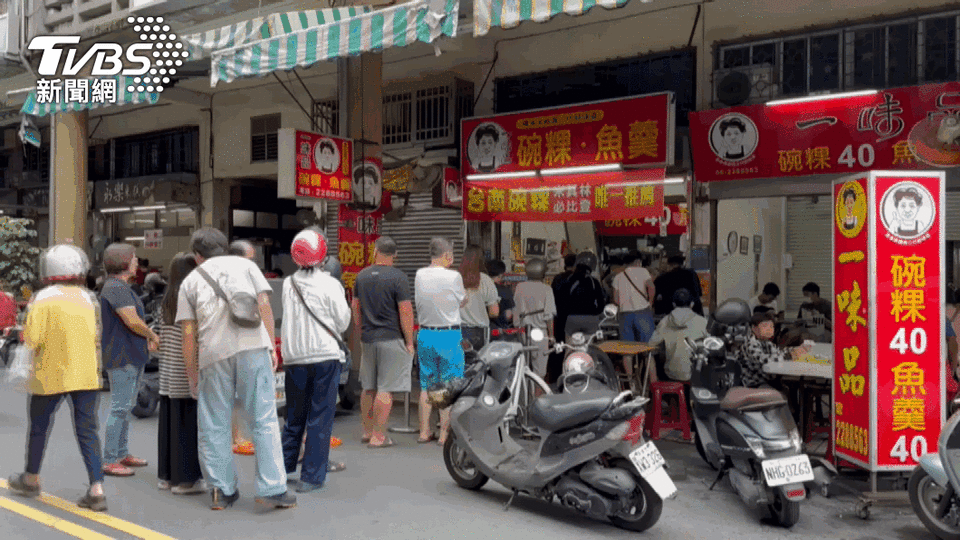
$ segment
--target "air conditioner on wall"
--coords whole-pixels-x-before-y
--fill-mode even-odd
[[[761,65],[720,70],[715,71],[714,101],[725,106],[735,106],[763,101],[779,96],[779,81],[777,67],[770,64],[761,64]]]

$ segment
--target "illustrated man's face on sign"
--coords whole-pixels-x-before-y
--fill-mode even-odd
[[[919,195],[911,193],[902,196],[896,205],[899,218],[905,221],[913,221],[917,216],[920,199]]]
[[[375,209],[380,206],[382,194],[382,188],[378,172],[373,165],[365,164],[354,171],[353,194],[354,201],[362,206]]]

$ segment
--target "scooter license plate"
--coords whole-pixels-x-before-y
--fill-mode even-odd
[[[772,460],[767,460],[762,462],[762,466],[766,482],[768,486],[773,487],[794,483],[800,483],[814,480],[814,476],[808,455],[802,454],[795,456]]]
[[[643,479],[650,485],[661,499],[666,499],[676,494],[677,489],[674,483],[664,468],[665,460],[653,442],[647,442],[630,453],[628,457],[635,466]]]

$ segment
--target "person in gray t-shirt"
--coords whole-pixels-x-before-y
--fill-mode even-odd
[[[373,447],[391,446],[395,443],[386,436],[386,426],[393,403],[392,392],[410,392],[414,346],[412,297],[408,278],[404,272],[393,267],[397,251],[397,244],[388,236],[382,236],[375,242],[374,263],[357,274],[352,305],[355,329],[360,332],[362,350],[359,376],[363,390],[361,398],[361,414],[363,429],[362,441]]]

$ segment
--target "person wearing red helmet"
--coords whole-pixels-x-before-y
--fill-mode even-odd
[[[283,320],[297,323],[284,324],[281,329],[282,354],[284,361],[287,417],[282,439],[284,464],[288,475],[296,472],[301,445],[306,442],[297,491],[303,494],[321,488],[325,483],[327,472],[342,470],[344,464],[335,464],[329,461],[330,444],[340,376],[346,356],[341,347],[343,333],[349,326],[351,314],[343,285],[323,269],[327,251],[327,242],[322,233],[312,228],[299,232],[291,246],[291,255],[300,270],[284,280],[282,291]]]
[[[28,307],[22,336],[25,346],[33,352],[34,359],[27,387],[29,394],[28,411],[29,421],[25,471],[8,478],[8,487],[22,495],[35,497],[40,495],[39,471],[56,410],[61,401],[70,397],[75,433],[88,474],[90,487],[78,505],[96,511],[107,511],[107,504],[102,485],[104,477],[97,423],[98,393],[100,386],[100,304],[95,295],[84,287],[90,266],[87,256],[76,246],[61,244],[47,250],[40,256],[40,273],[46,287],[34,295]]]

